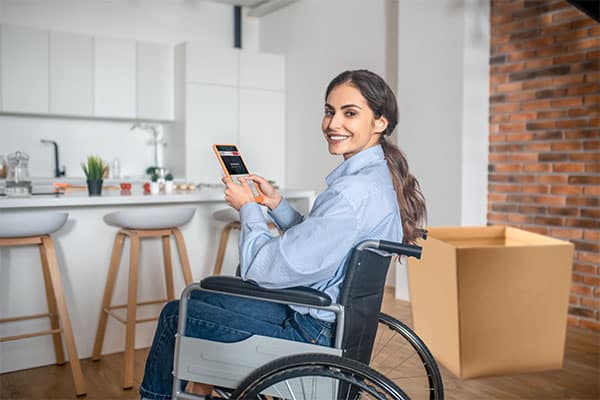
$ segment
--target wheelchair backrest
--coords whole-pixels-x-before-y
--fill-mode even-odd
[[[346,275],[340,291],[339,303],[343,305],[345,310],[344,331],[342,342],[342,348],[346,357],[369,364],[372,350],[378,326],[378,317],[382,301],[387,273],[390,264],[391,256],[383,256],[372,251],[354,249],[346,267]]]

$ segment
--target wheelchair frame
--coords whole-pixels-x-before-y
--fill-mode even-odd
[[[235,389],[252,371],[269,362],[284,356],[306,353],[322,353],[342,357],[345,320],[345,307],[340,304],[332,304],[328,296],[314,289],[309,289],[329,299],[328,303],[318,305],[308,297],[306,302],[285,300],[265,297],[271,290],[260,288],[264,293],[260,296],[231,291],[212,290],[205,282],[209,279],[192,284],[185,288],[182,294],[179,309],[178,328],[176,337],[173,372],[173,384],[172,399],[177,400],[200,400],[205,397],[184,392],[180,388],[184,380],[202,383]],[[230,343],[219,342],[185,336],[188,304],[193,291],[202,291],[225,294],[275,303],[300,306],[330,311],[336,313],[336,325],[334,346],[330,347],[255,334],[242,341]],[[373,250],[378,253],[383,252],[387,255],[405,255],[420,258],[421,250],[419,246],[404,245],[392,242],[373,240],[365,240],[353,248],[358,251]],[[276,292],[286,292],[285,288]]]

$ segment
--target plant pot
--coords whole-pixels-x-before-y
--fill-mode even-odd
[[[159,182],[151,182],[150,185],[150,193],[153,194],[158,194],[160,191],[160,186]]]
[[[101,179],[95,179],[91,180],[87,180],[88,192],[90,196],[100,196],[102,191],[103,180]]]
[[[173,192],[174,188],[174,182],[172,181],[165,181],[164,187],[165,189],[165,193],[169,193]]]

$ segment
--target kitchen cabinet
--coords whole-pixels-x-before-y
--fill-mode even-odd
[[[239,120],[239,145],[250,170],[254,173],[275,181],[282,186],[285,180],[285,92],[277,91],[241,88],[239,94],[240,105]]]
[[[3,106],[3,112],[48,114],[49,81],[48,54],[49,31],[33,29],[9,25],[1,25],[1,69],[2,73],[1,82]]]
[[[228,48],[208,48],[196,43],[186,43],[181,46],[185,54],[185,74],[187,82],[203,83],[216,85],[233,86],[238,86],[239,82],[239,68],[240,50]]]
[[[223,173],[212,149],[212,145],[216,143],[237,143],[238,133],[238,89],[234,87],[204,84],[188,83],[187,86],[185,151],[185,164],[186,178],[191,181],[198,182],[220,182]],[[245,153],[243,146],[241,150]]]
[[[285,91],[285,58],[279,55],[273,54],[248,51],[240,51],[240,67],[239,71],[240,87],[247,88],[264,89],[280,91]]]
[[[251,52],[235,49],[208,49],[201,45],[186,43],[175,47],[175,101],[176,131],[173,142],[180,147],[179,151],[169,150],[171,155],[185,153],[185,160],[172,160],[178,172],[184,174],[188,180],[213,183],[220,181],[222,174],[211,147],[215,143],[227,143],[238,144],[251,171],[275,180],[281,185],[285,184],[285,58],[279,55]]]
[[[58,32],[50,32],[49,62],[50,95],[49,110],[50,114],[77,116],[93,116],[93,38],[90,36]]]
[[[174,64],[173,47],[171,46],[149,43],[138,42],[136,45],[136,55],[137,119],[168,120],[173,120],[173,94],[174,90],[173,79],[173,68]]]
[[[94,42],[94,116],[101,117],[136,118],[136,46],[135,41],[129,40],[102,38],[95,37]]]

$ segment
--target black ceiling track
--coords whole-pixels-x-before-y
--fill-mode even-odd
[[[234,48],[242,48],[242,6],[234,6]]]
[[[600,0],[566,0],[571,4],[598,22],[600,22]]]

